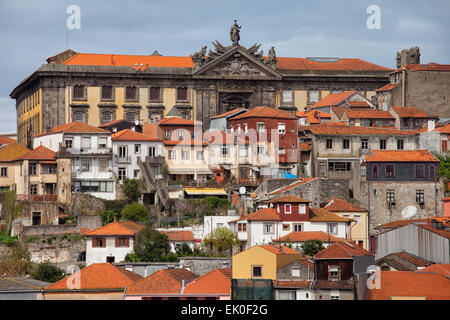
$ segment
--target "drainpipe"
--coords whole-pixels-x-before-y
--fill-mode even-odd
[[[406,71],[404,67],[402,70],[402,106],[405,106],[405,85],[406,75]]]

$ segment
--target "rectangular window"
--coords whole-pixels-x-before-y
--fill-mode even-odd
[[[380,149],[382,150],[386,149],[386,141],[385,139],[381,139],[380,142]]]
[[[350,140],[348,139],[343,139],[343,149],[349,149],[350,147]]]
[[[170,139],[170,135],[171,131],[166,130],[165,132],[164,130],[164,139]]]
[[[71,139],[65,139],[65,146],[67,149],[71,149],[73,145],[73,140]]]
[[[81,160],[82,166],[82,172],[90,172],[91,159],[83,159]]]
[[[447,152],[448,150],[448,140],[445,140],[441,141],[441,152]]]
[[[346,171],[351,171],[351,162],[330,162],[329,161],[328,166],[329,171],[335,171],[339,172]]]
[[[106,247],[106,239],[104,238],[96,238],[92,240],[92,247]]]
[[[222,146],[221,151],[222,157],[225,157],[229,155],[229,150],[227,146]]]
[[[360,222],[361,216],[362,215],[354,215],[354,219],[356,222],[356,223]]]
[[[149,148],[149,157],[156,157],[156,152],[157,148],[154,146],[150,147]]]
[[[113,90],[112,86],[104,86],[103,85],[101,94],[102,100],[112,100],[113,98]]]
[[[264,224],[264,234],[272,234],[273,232],[273,226],[274,228],[273,224]]]
[[[398,139],[397,142],[397,150],[403,150],[404,148],[404,140],[402,139]]]
[[[81,142],[81,147],[84,148],[89,149],[91,146],[91,138],[89,137],[82,137]]]
[[[82,85],[74,85],[73,90],[73,98],[76,99],[83,99],[84,97],[85,87]]]
[[[286,153],[286,149],[284,148],[279,148],[278,153],[280,155],[285,155]]]
[[[286,129],[286,125],[283,123],[279,123],[278,126],[278,133],[281,135],[285,135]]]
[[[107,144],[107,138],[105,137],[100,137],[98,138],[99,148],[106,148]]]
[[[424,203],[424,190],[416,190],[416,202],[419,203]]]
[[[157,87],[151,87],[150,90],[150,101],[160,101],[160,98],[161,88]]]
[[[285,214],[291,214],[292,212],[292,208],[291,204],[285,204],[284,208],[285,212]]]
[[[238,226],[238,231],[241,232],[245,232],[246,230],[246,223],[239,223]]]
[[[174,150],[169,150],[168,153],[168,158],[171,159],[176,159],[176,151]]]
[[[327,225],[328,229],[328,233],[333,234],[337,234],[337,223],[328,223]]]
[[[196,154],[196,159],[199,160],[204,160],[204,152],[202,151],[197,151]]]
[[[368,150],[368,139],[362,139],[361,142],[361,148],[364,150]]]
[[[309,90],[308,93],[308,103],[311,104],[315,103],[319,101],[319,90]]]
[[[326,139],[326,149],[332,149],[332,139]]]
[[[122,167],[120,168],[118,168],[118,177],[119,181],[122,181],[125,177],[126,179],[126,168]]]
[[[424,178],[425,176],[425,165],[423,164],[419,164],[414,166],[415,168],[415,177],[420,178]]]
[[[287,232],[290,231],[290,224],[283,224],[282,226],[282,230]]]
[[[142,145],[138,144],[133,145],[135,146],[134,150],[135,154],[140,154],[141,152],[141,146]]]
[[[340,276],[340,270],[339,266],[335,266],[331,265],[330,267],[329,265],[329,280],[339,280]]]
[[[265,123],[257,123],[257,131],[258,133],[262,133],[265,132]]]
[[[299,204],[299,214],[305,214],[306,212],[306,205],[304,204]]]
[[[116,238],[115,241],[115,247],[128,247],[130,246],[130,242],[129,238]]]
[[[386,164],[385,167],[385,177],[394,177],[395,175],[395,165],[393,164]]]
[[[31,184],[30,187],[30,195],[35,195],[39,192],[37,192],[38,188],[38,185],[36,184]]]
[[[188,99],[188,92],[187,88],[177,88],[177,101],[187,101]]]
[[[283,90],[282,93],[282,101],[285,103],[292,103],[293,101],[293,91],[291,90]]]
[[[5,177],[7,177],[8,176],[7,171],[8,168],[6,167],[2,167],[0,171],[0,176]]]
[[[137,88],[134,86],[127,86],[125,92],[125,99],[128,100],[137,100]]]
[[[74,121],[77,122],[84,122],[84,112],[75,112],[74,115]]]
[[[302,224],[294,224],[294,232],[302,232]]]
[[[131,122],[135,122],[133,121],[137,120],[137,114],[134,112],[127,112],[126,115],[126,120]]]
[[[300,277],[300,268],[296,267],[292,267],[291,269],[291,273],[292,277]]]
[[[182,159],[185,160],[189,160],[190,158],[190,151],[182,151]]]
[[[429,168],[429,175],[431,178],[435,178],[435,167],[434,165],[430,165]]]
[[[44,174],[56,174],[57,168],[57,166],[55,165],[42,165],[42,170]]]
[[[98,162],[99,164],[99,172],[107,172],[108,170],[108,159],[99,158]]]
[[[127,158],[127,146],[119,146],[119,157],[120,159],[124,159]]]
[[[134,169],[134,177],[135,179],[139,178],[140,170],[138,169]]]
[[[262,266],[252,266],[252,277],[255,278],[261,278],[262,276]]]
[[[277,290],[278,292],[278,300],[296,300],[296,291],[294,290]]]
[[[37,167],[36,163],[29,163],[29,175],[36,175],[37,173]]]
[[[390,189],[389,189],[387,190],[386,191],[386,197],[387,203],[391,203],[395,202],[395,195],[394,190]]]
[[[262,155],[264,154],[264,150],[265,150],[263,146],[257,146],[257,153],[258,155]]]

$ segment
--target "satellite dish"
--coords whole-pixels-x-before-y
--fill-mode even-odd
[[[244,187],[240,187],[239,192],[239,193],[243,195],[244,194],[246,193],[246,188]]]
[[[402,210],[401,214],[403,218],[408,219],[412,218],[417,212],[417,208],[415,206],[411,205],[406,207]]]

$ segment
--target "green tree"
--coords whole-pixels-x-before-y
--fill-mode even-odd
[[[18,241],[0,256],[0,275],[6,274],[8,276],[22,276],[26,274],[31,272],[32,265],[31,263],[30,254],[26,245],[26,244],[20,241]]]
[[[216,252],[220,255],[227,253],[231,256],[233,247],[241,245],[237,235],[233,231],[228,228],[224,227],[218,227],[206,236],[203,240],[203,246],[212,253]]]
[[[23,208],[22,204],[17,204],[16,201],[16,196],[14,191],[7,191],[5,196],[4,205],[5,226],[5,230],[6,234],[10,235],[11,233],[13,221],[19,216],[23,209]]]
[[[127,205],[122,209],[121,214],[121,215],[124,219],[133,221],[138,222],[144,222],[149,219],[149,213],[147,207],[144,205],[136,202]]]
[[[100,217],[101,215],[103,225],[113,222],[115,217],[118,221],[120,219],[120,215],[115,212],[112,210],[106,210],[102,212],[101,211]]]
[[[63,270],[59,268],[54,264],[49,261],[44,261],[46,262],[39,263],[31,274],[32,277],[37,280],[54,283],[64,278],[65,274]]]
[[[309,256],[311,257],[318,253],[320,251],[324,249],[325,249],[321,240],[306,240],[301,246],[302,251],[305,256]]]
[[[159,232],[151,227],[144,227],[141,231],[137,233],[135,242],[134,247],[134,251],[135,255],[127,258],[132,259],[144,262],[152,262],[161,261],[162,257],[168,255],[170,251],[168,236]]]
[[[142,192],[141,194],[140,180],[138,179],[124,179],[122,186],[122,190],[125,195],[130,203],[135,202],[136,202],[140,199]]]
[[[450,153],[444,153],[440,154],[435,152],[432,152],[435,157],[440,161],[438,169],[436,173],[436,178],[438,179],[442,178],[444,183],[444,190],[449,191],[450,191],[450,190],[447,190],[447,183],[450,182]]]
[[[183,243],[181,247],[176,250],[176,254],[179,256],[192,256],[194,253],[192,249],[190,248],[188,244],[184,243]]]

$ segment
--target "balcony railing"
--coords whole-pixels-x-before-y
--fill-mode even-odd
[[[17,194],[16,196],[16,200],[19,201],[41,202],[56,202],[57,200],[57,195],[55,194],[35,195],[23,194]]]
[[[116,154],[117,155],[114,155],[115,162],[118,163],[127,164],[131,163],[131,156],[122,157]]]

